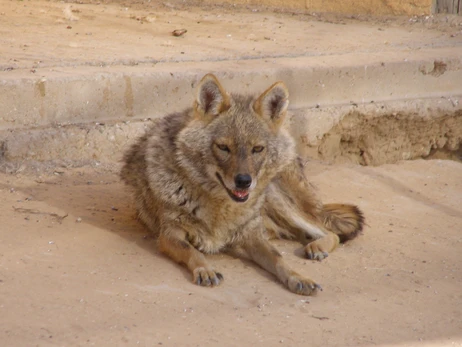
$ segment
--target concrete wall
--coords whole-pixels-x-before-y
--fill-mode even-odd
[[[424,15],[432,13],[433,0],[409,0],[405,1],[397,0],[309,0],[202,0],[201,3],[208,3],[212,4],[225,3],[243,5],[260,5],[305,10],[312,12],[332,12],[354,14],[391,15]]]

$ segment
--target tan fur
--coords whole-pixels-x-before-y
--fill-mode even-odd
[[[160,120],[125,153],[121,177],[133,190],[139,217],[150,230],[158,235],[159,249],[175,261],[184,264],[191,272],[195,283],[205,286],[219,285],[224,277],[209,264],[204,254],[226,252],[250,259],[274,275],[293,292],[305,295],[315,294],[320,287],[313,281],[300,275],[289,268],[276,248],[269,242],[270,238],[281,237],[295,239],[303,243],[307,258],[321,260],[343,240],[351,239],[362,230],[364,219],[361,212],[356,206],[335,204],[323,205],[316,197],[297,158],[293,139],[282,126],[288,106],[288,90],[282,82],[275,83],[258,98],[227,94],[214,75],[208,74],[201,80],[193,108],[167,116]]]

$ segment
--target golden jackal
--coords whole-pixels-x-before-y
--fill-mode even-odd
[[[362,230],[364,218],[357,206],[340,204],[322,204],[316,197],[305,177],[294,148],[294,140],[282,126],[288,106],[288,90],[282,82],[275,83],[258,98],[227,94],[214,75],[208,74],[201,80],[193,107],[182,112],[169,115],[160,120],[125,153],[121,177],[133,190],[140,219],[158,236],[158,244],[161,251],[174,260],[185,265],[192,273],[194,283],[204,286],[220,285],[224,277],[208,263],[204,254],[223,251],[250,259],[274,275],[295,294],[313,295],[320,287],[313,281],[300,275],[289,268],[278,251],[268,240],[277,237],[296,239],[304,244],[306,256],[310,259],[323,260],[341,241],[353,238]]]

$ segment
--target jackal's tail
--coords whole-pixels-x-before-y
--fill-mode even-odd
[[[361,233],[365,221],[363,213],[357,206],[348,204],[325,204],[321,213],[323,222],[326,228],[338,235],[341,242],[345,242],[354,238]]]

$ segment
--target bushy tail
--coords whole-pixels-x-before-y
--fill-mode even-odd
[[[357,206],[346,204],[325,204],[323,207],[322,214],[323,222],[327,229],[333,232],[339,236],[341,243],[352,239],[362,232],[365,219],[363,213]]]

